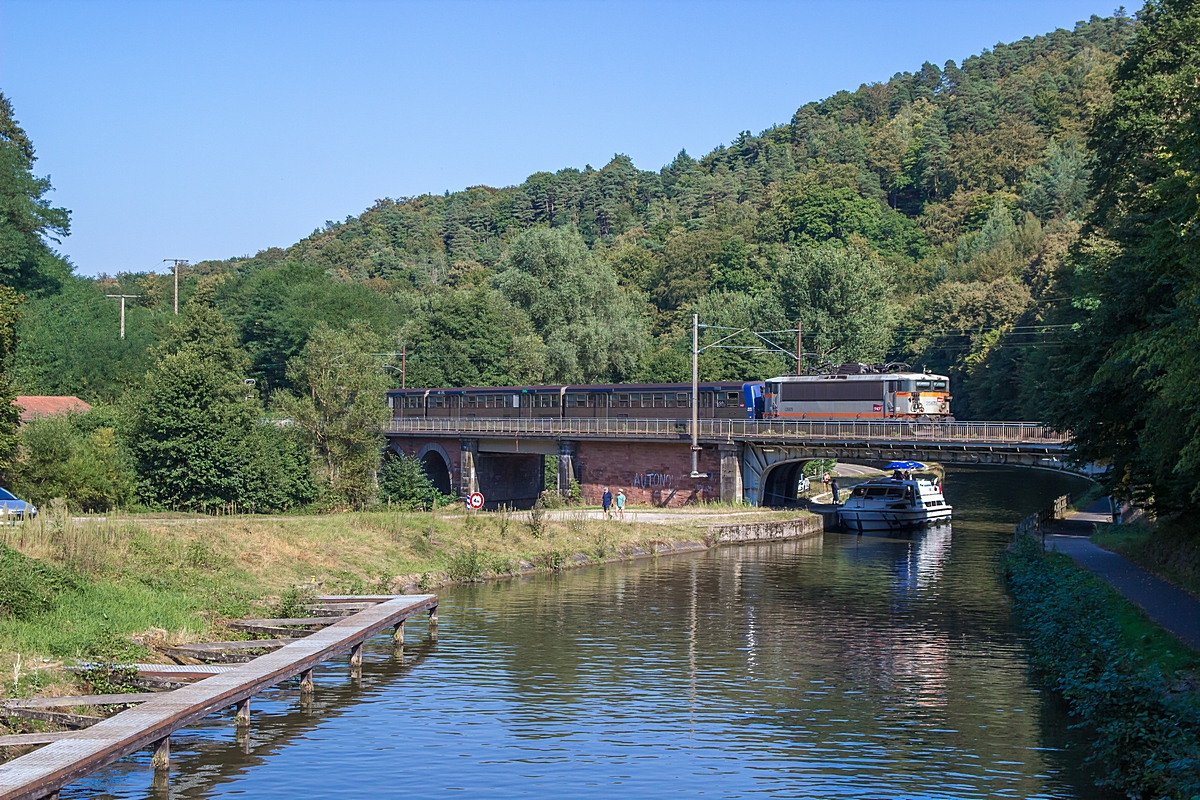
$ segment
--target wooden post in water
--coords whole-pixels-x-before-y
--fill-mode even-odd
[[[350,658],[350,665],[353,671],[362,667],[362,657],[363,643],[360,642],[352,646]]]
[[[437,606],[433,606],[429,611],[430,635],[431,640],[437,641],[437,627],[438,621]]]
[[[401,647],[404,643],[404,623],[400,622],[395,625],[393,635],[393,643],[395,647]]]
[[[152,759],[152,764],[156,771],[165,771],[169,770],[170,760],[170,737],[168,736],[157,741],[154,745],[154,753]]]
[[[250,698],[248,697],[237,703],[236,708],[237,708],[236,723],[238,727],[245,727],[249,726],[250,720]]]
[[[313,669],[308,669],[301,672],[300,691],[302,695],[310,695],[314,692]]]

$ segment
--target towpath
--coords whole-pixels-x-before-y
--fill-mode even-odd
[[[1062,532],[1046,535],[1046,546],[1071,557],[1076,563],[1095,574],[1140,608],[1153,620],[1190,647],[1200,650],[1200,601],[1185,591],[1152,574],[1119,554],[1104,549],[1088,540],[1096,522],[1110,522],[1106,499],[1081,512],[1074,512],[1054,528]]]

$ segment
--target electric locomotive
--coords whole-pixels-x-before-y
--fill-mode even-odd
[[[888,365],[881,367],[847,363],[833,373],[809,376],[782,376],[765,381],[763,419],[865,419],[888,418],[951,419],[949,378],[943,375],[898,371],[885,371]]]

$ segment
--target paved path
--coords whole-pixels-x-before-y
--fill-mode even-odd
[[[1083,536],[1057,534],[1046,536],[1047,548],[1056,550],[1069,556],[1081,566],[1097,575],[1145,612],[1149,617],[1192,648],[1200,650],[1200,600],[1145,570],[1122,556],[1099,547]]]

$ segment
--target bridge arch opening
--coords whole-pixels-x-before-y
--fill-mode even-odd
[[[796,506],[799,492],[799,485],[804,473],[804,468],[816,458],[802,460],[782,462],[771,467],[764,476],[762,485],[763,487],[760,505],[767,506]]]
[[[442,448],[434,445],[424,447],[417,456],[425,473],[437,491],[444,495],[454,495],[453,486],[451,477],[449,460]]]

